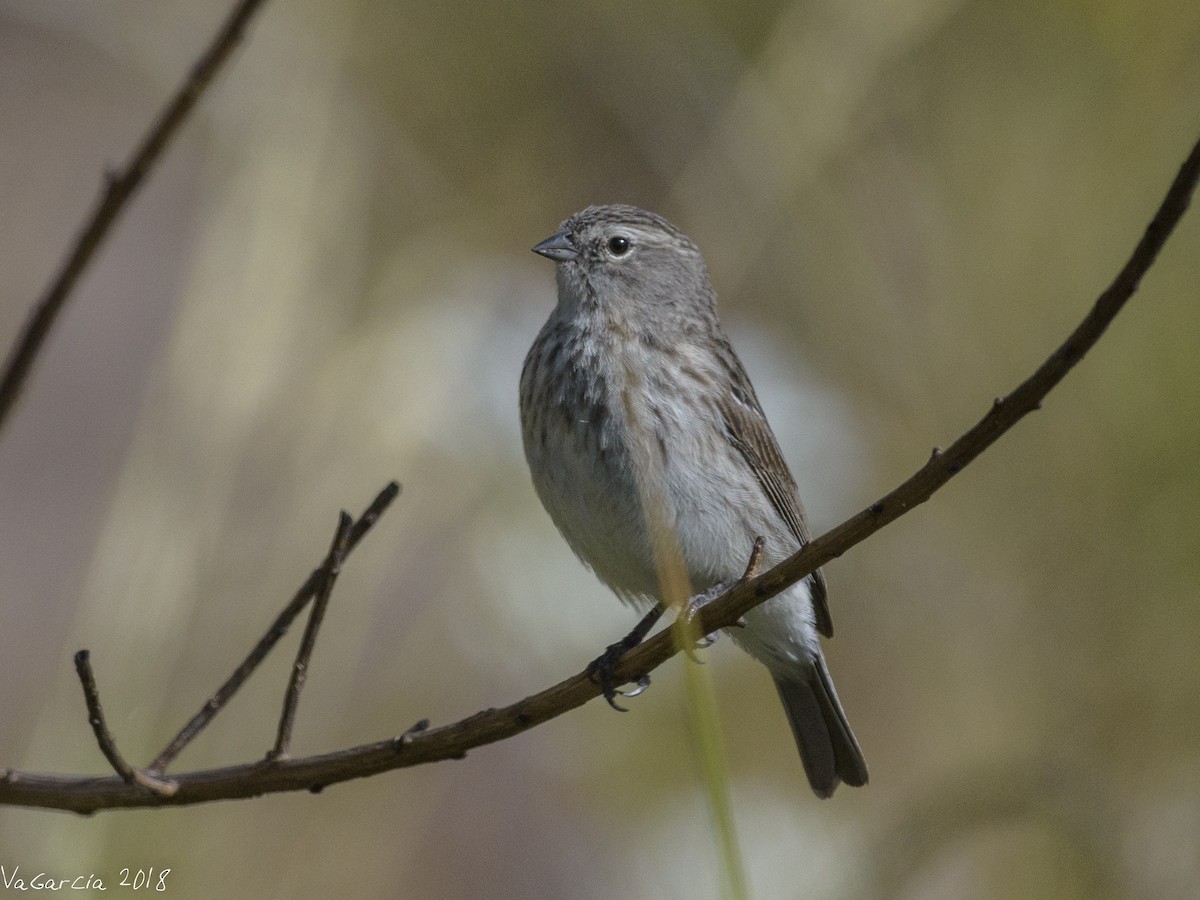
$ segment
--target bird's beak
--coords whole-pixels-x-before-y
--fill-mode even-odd
[[[558,262],[572,261],[578,258],[579,254],[567,231],[559,231],[534,246],[531,251]]]

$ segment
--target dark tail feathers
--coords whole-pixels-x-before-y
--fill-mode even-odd
[[[852,786],[863,786],[869,779],[865,761],[839,701],[825,662],[819,655],[813,665],[804,667],[794,680],[777,678],[775,683],[789,720],[810,785],[818,797],[829,798],[840,781]]]

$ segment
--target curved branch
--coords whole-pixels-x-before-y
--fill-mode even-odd
[[[116,746],[115,739],[108,727],[101,705],[97,686],[90,662],[90,656],[88,650],[79,650],[74,657],[77,674],[82,686],[90,724],[102,753],[119,776],[128,784],[139,784],[151,791],[168,796],[175,789],[173,784],[133,768],[122,756]]]
[[[35,774],[7,771],[0,773],[0,803],[88,812],[106,808],[181,805],[301,789],[318,791],[327,785],[396,769],[465,756],[470,749],[511,737],[577,707],[600,694],[600,688],[584,672],[502,709],[488,709],[461,721],[432,729],[423,721],[396,738],[302,759],[274,759],[172,776],[179,789],[171,796],[161,796],[115,776],[93,777]],[[944,451],[938,449],[921,469],[889,494],[763,574],[741,580],[720,597],[700,609],[696,617],[702,634],[735,624],[740,616],[835,558],[924,501],[1039,404],[1096,342],[1136,289],[1186,209],[1200,177],[1200,141],[1191,152],[1130,259],[1081,323],[1035,372],[1006,397],[998,398],[985,416]],[[669,629],[631,650],[615,668],[614,675],[631,681],[662,664],[680,650]]]
[[[10,352],[0,379],[0,431],[14,407],[24,384],[48,335],[82,274],[107,236],[116,219],[186,119],[199,99],[241,39],[247,25],[262,4],[262,0],[240,0],[175,94],[161,112],[124,169],[108,173],[102,198],[77,238],[72,250],[38,302],[33,308],[20,336]]]

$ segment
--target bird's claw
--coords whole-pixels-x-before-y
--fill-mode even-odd
[[[619,641],[609,646],[602,655],[588,665],[586,672],[591,680],[599,686],[606,701],[614,709],[623,712],[628,711],[615,702],[616,696],[635,697],[644,692],[650,683],[649,675],[644,673],[637,676],[635,689],[625,691],[619,690],[614,682],[614,672],[623,655],[640,644],[662,615],[665,607],[660,603],[656,603],[644,616],[630,633]]]
[[[633,698],[643,693],[650,686],[650,678],[648,674],[643,674],[637,677],[636,686],[629,690],[622,690],[616,686],[614,671],[621,658],[633,646],[627,638],[608,646],[603,654],[588,665],[586,672],[590,679],[599,686],[606,702],[615,710],[622,712],[629,711],[616,702],[616,697]]]
[[[636,686],[630,690],[617,691],[617,693],[626,698],[634,698],[639,696],[647,690],[650,685],[650,676],[647,674],[642,674],[637,677]]]

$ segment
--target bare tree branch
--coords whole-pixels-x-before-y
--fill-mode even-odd
[[[1112,283],[1100,295],[1084,319],[1036,371],[1005,397],[998,397],[981,420],[944,450],[935,447],[928,462],[905,482],[864,511],[815,540],[762,577],[761,589],[775,594],[929,498],[1028,413],[1040,408],[1043,399],[1097,342],[1134,292],[1189,206],[1200,175],[1200,141],[1185,160],[1137,246]],[[743,613],[757,604],[746,598],[736,602],[727,597],[727,604]],[[702,627],[711,627],[710,619],[703,616]]]
[[[34,774],[5,770],[0,773],[0,803],[86,812],[109,808],[181,805],[301,789],[320,790],[323,786],[409,766],[463,757],[470,749],[511,737],[579,706],[598,695],[600,690],[585,671],[509,706],[486,710],[453,724],[430,729],[424,720],[396,738],[301,759],[273,759],[177,775],[173,780],[179,789],[171,796],[157,795],[115,776],[99,777]],[[744,579],[696,613],[700,634],[734,625],[742,615],[857,544],[923,502],[1033,409],[1094,345],[1135,290],[1187,208],[1200,176],[1200,142],[1196,143],[1133,254],[1081,323],[1035,372],[1006,397],[997,399],[985,416],[944,451],[935,450],[929,461],[904,483],[865,510],[810,543],[787,560],[763,574]],[[630,651],[614,666],[614,677],[636,681],[678,652],[677,642],[668,628]],[[306,601],[317,588],[318,568],[303,590]],[[361,519],[346,542],[349,551]]]
[[[269,755],[269,759],[278,760],[288,756],[295,717],[298,707],[300,694],[305,682],[310,659],[332,590],[346,555],[353,522],[349,514],[343,511],[329,552],[321,569],[320,583],[291,673],[278,726],[276,743]]]
[[[117,749],[115,739],[108,728],[101,705],[88,650],[84,649],[77,652],[74,659],[76,669],[83,691],[89,720],[102,753],[125,783],[129,785],[139,784],[160,796],[170,796],[178,787],[173,783],[155,778],[130,766]]]
[[[21,334],[10,352],[0,379],[0,428],[1,432],[44,343],[82,274],[107,236],[116,219],[188,117],[195,105],[240,41],[249,22],[261,6],[264,0],[239,0],[210,44],[174,95],[161,112],[124,168],[108,174],[103,195],[78,237],[72,250],[38,302],[33,308]]]
[[[321,585],[324,575],[324,566],[315,569],[249,654],[231,675],[150,764],[147,770],[162,773],[175,758],[212,720],[245,682],[280,639],[286,635],[291,624],[312,598]],[[377,496],[350,530],[343,555],[343,561],[399,494],[401,485],[392,481]]]

